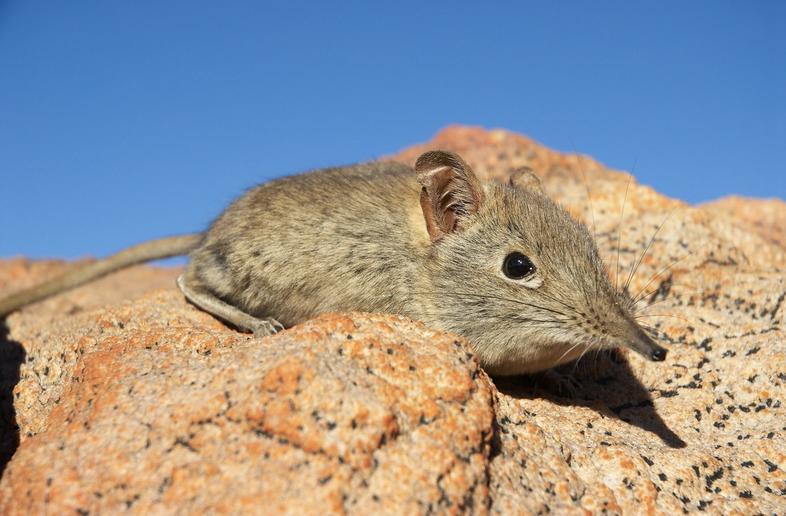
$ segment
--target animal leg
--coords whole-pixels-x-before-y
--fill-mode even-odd
[[[284,329],[283,325],[272,317],[258,318],[248,314],[216,297],[205,289],[188,285],[184,275],[180,275],[177,280],[177,285],[188,301],[201,309],[241,330],[252,333],[257,337],[262,337],[274,334]]]
[[[563,397],[572,398],[577,398],[580,392],[582,392],[581,383],[572,374],[565,372],[552,369],[549,369],[538,374],[539,376],[539,384],[548,391]]]

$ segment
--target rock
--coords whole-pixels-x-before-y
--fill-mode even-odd
[[[488,501],[488,464],[493,422],[493,391],[466,342],[394,315],[325,315],[270,339],[258,340],[218,327],[205,316],[193,312],[175,292],[153,294],[130,306],[96,311],[90,324],[95,330],[64,348],[72,359],[57,364],[62,372],[50,388],[59,392],[39,432],[25,439],[4,474],[0,491],[2,513],[85,511],[113,512],[129,508],[141,513],[182,511],[191,513],[252,511],[262,503],[269,512],[376,511],[414,512],[426,509],[484,509]],[[195,324],[184,324],[190,316]]]
[[[613,279],[640,297],[641,317],[670,351],[665,363],[649,363],[624,352],[589,356],[548,376],[488,380],[462,340],[396,316],[356,314],[325,315],[261,342],[237,333],[188,305],[171,285],[177,271],[135,267],[9,316],[6,335],[0,335],[0,417],[0,461],[14,453],[0,480],[0,512],[9,513],[74,510],[193,511],[236,512],[261,507],[271,512],[427,512],[583,512],[672,513],[701,510],[718,513],[779,513],[786,502],[786,399],[786,252],[783,202],[733,199],[693,207],[661,195],[626,173],[610,170],[590,158],[553,152],[522,136],[496,130],[452,126],[426,145],[413,147],[392,158],[411,163],[426,147],[456,150],[484,177],[502,180],[515,168],[528,165],[541,175],[545,190],[593,229]],[[68,265],[15,260],[0,263],[0,294],[29,285]],[[578,388],[571,396],[543,385],[568,373]]]
[[[786,247],[786,203],[780,199],[754,199],[735,196],[729,196],[710,203],[703,204],[705,211],[722,214],[735,218],[737,224],[757,234],[768,241],[781,247]]]
[[[786,424],[786,340],[783,327],[786,316],[786,263],[782,224],[772,222],[786,219],[782,201],[733,200],[693,207],[664,197],[625,174],[607,169],[590,158],[556,153],[516,134],[454,126],[438,134],[432,143],[405,151],[396,158],[411,163],[421,151],[432,146],[457,151],[484,177],[502,179],[513,169],[527,165],[541,175],[545,190],[593,229],[612,276],[622,285],[635,267],[629,290],[642,298],[642,318],[671,350],[666,364],[645,363],[636,355],[619,363],[605,356],[585,359],[597,372],[582,376],[579,396],[567,399],[533,388],[523,388],[520,379],[500,381],[497,415],[499,447],[490,465],[492,510],[498,512],[590,511],[675,513],[702,509],[717,513],[778,513],[786,502]]]
[[[19,340],[12,340],[0,321],[0,423],[0,472],[20,440],[39,431],[43,427],[53,401],[59,397],[64,381],[62,364],[75,358],[72,352],[67,350],[69,343],[95,331],[93,319],[83,317],[81,313],[107,304],[135,298],[154,288],[172,288],[176,274],[175,270],[148,266],[130,268],[118,274],[103,278],[93,283],[26,308],[23,313],[11,316],[14,335],[19,335]],[[70,265],[61,261],[32,261],[19,258],[0,262],[0,295],[29,286],[60,274],[68,268],[84,264],[84,260]],[[16,395],[11,395],[16,385]]]

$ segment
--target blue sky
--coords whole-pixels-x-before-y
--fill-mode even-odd
[[[602,2],[286,2],[124,1],[0,1],[0,198],[3,222],[0,256],[67,257],[107,254],[136,242],[165,235],[201,230],[242,190],[265,179],[316,167],[367,160],[431,138],[442,127],[455,123],[507,128],[525,134],[555,149],[586,153],[615,168],[634,171],[639,180],[669,195],[697,203],[731,193],[786,198],[786,1]]]

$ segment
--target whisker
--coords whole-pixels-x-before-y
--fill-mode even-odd
[[[558,303],[562,305],[569,310],[575,313],[575,309],[571,306],[563,301],[554,296],[543,291],[540,291],[539,294],[540,295],[547,298],[548,299]],[[566,315],[568,314],[563,314]]]
[[[672,291],[676,291],[679,295],[685,297],[702,296],[705,291],[700,289],[689,289],[686,285],[681,284],[673,286]],[[647,310],[660,304],[671,300],[671,298],[664,298],[651,301],[639,309],[642,310]],[[635,301],[636,304],[643,302],[646,298],[658,290],[656,289],[648,292]]]
[[[686,258],[693,254],[686,254],[664,267],[654,274],[644,286],[634,297],[634,303],[648,296],[642,296],[642,295],[653,281],[655,281],[660,275],[669,270],[675,265]]]
[[[657,338],[658,332],[657,326],[652,326],[641,323],[639,323],[640,328],[648,335],[653,338]]]
[[[670,299],[660,299],[654,301],[639,308],[638,306],[634,311],[639,314],[647,313],[645,312],[652,308],[660,305],[664,303]],[[635,303],[638,304],[642,303],[643,298]]]
[[[581,173],[586,191],[592,222],[592,235],[593,241],[597,241],[597,233],[596,222],[594,214],[594,204],[592,198],[588,179],[584,165],[583,155],[578,152],[574,142],[571,139],[571,144],[573,148],[573,152],[577,156]],[[598,293],[598,277],[594,275],[592,277],[594,285],[594,291]],[[589,303],[590,301],[585,292],[585,298]]]
[[[519,323],[526,323],[531,327],[536,327],[546,329],[558,329],[565,328],[569,320],[567,319],[536,319],[514,315],[504,315],[489,313],[481,313],[479,317],[488,320],[496,320],[513,321]],[[444,315],[441,311],[420,311],[419,314],[426,317],[440,317]]]
[[[625,208],[631,179],[633,177],[632,174],[628,178],[624,199],[621,212],[620,220],[618,228],[617,254],[615,268],[615,282],[614,286],[616,291],[618,289],[619,275],[620,254],[621,242],[621,234],[623,225]],[[635,170],[635,161],[633,167]]]
[[[599,354],[600,349],[596,349],[592,347],[588,347],[586,351],[580,355],[578,359],[574,362],[572,373],[575,374],[577,373],[580,362],[584,357],[586,355],[590,352],[592,352],[592,356],[594,356],[596,360]]]
[[[590,210],[592,221],[592,234],[594,239],[597,233],[596,230],[596,226],[594,214],[594,209],[588,181],[584,167],[583,162],[583,156],[579,153],[577,151],[574,143],[571,138],[571,145],[572,145],[574,154],[578,157],[579,165],[583,178]]]
[[[603,354],[602,349],[601,351],[600,349],[596,351],[595,356],[595,362],[594,362],[592,371],[594,372],[595,377],[598,377],[599,363]]]
[[[667,301],[674,301],[671,299],[667,298],[656,299],[650,302],[647,302],[642,308],[642,310],[650,309],[650,308],[659,304],[665,303]],[[634,303],[639,304],[644,303],[646,298],[658,290],[656,289],[648,291],[644,296],[642,296]]]
[[[563,319],[555,320],[551,320],[533,319],[528,317],[514,316],[516,315],[510,317],[510,319],[517,321],[515,322],[535,323],[552,324],[558,322],[566,322],[569,320],[561,320]],[[561,326],[560,324],[555,326]]]
[[[690,323],[691,321],[688,319],[682,316],[674,314],[639,314],[635,316],[636,319],[650,317],[670,317],[680,319],[686,322]]]
[[[664,225],[670,217],[674,212],[676,208],[670,211],[658,227],[645,248],[641,256],[637,262],[634,262],[634,265],[626,281],[624,287],[624,291],[628,289],[630,282],[634,276],[636,271],[642,262],[659,232]]]
[[[574,349],[582,344],[582,342],[578,342],[572,346],[564,353],[557,359],[556,363],[560,363],[564,357],[571,353]]]
[[[455,292],[441,293],[439,295],[445,295],[457,298],[467,297],[481,299],[490,299],[518,304],[563,316],[570,317],[567,313],[551,308],[545,307],[534,303],[526,302],[521,300],[499,296],[492,295],[458,291],[453,291]],[[433,293],[428,293],[420,292],[420,294],[435,294]]]
[[[589,351],[595,349],[591,346],[588,346],[581,354],[576,361],[574,365],[574,372],[575,372],[579,364],[582,359]]]

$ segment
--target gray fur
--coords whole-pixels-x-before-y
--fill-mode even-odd
[[[481,183],[462,159],[454,154],[435,150],[421,156],[415,170],[402,164],[379,162],[320,170],[269,182],[251,189],[227,208],[204,234],[172,238],[139,245],[110,258],[0,302],[0,315],[128,264],[191,250],[189,264],[177,284],[190,302],[241,329],[265,336],[326,311],[357,311],[398,313],[464,336],[473,344],[481,363],[490,374],[506,375],[541,371],[571,360],[589,349],[628,347],[654,360],[663,360],[665,352],[642,331],[633,318],[630,298],[612,288],[589,230],[541,193],[537,179],[527,174],[509,184]],[[507,278],[501,270],[506,256],[514,251],[525,254],[536,265],[535,273],[518,280]]]
[[[612,288],[594,242],[586,227],[538,191],[493,183],[483,184],[476,212],[466,213],[469,191],[454,192],[457,181],[444,181],[444,190],[433,193],[438,202],[419,202],[420,195],[428,195],[412,169],[401,164],[376,162],[344,168],[326,169],[281,179],[254,188],[229,207],[208,230],[201,246],[192,253],[184,281],[255,317],[274,318],[288,327],[326,311],[359,311],[398,313],[426,322],[429,326],[465,335],[474,345],[482,364],[491,374],[515,374],[543,370],[574,359],[588,348],[630,347],[647,355],[658,348],[640,329],[632,317],[630,299]],[[539,286],[533,289],[504,277],[500,270],[506,254],[516,250],[530,257],[537,267]],[[421,209],[454,209],[462,206],[456,229],[431,239]],[[446,166],[466,166],[457,156],[444,152]],[[461,181],[469,188],[480,184],[467,166],[471,181]],[[440,164],[429,156],[432,169]],[[458,201],[444,200],[454,194]]]

